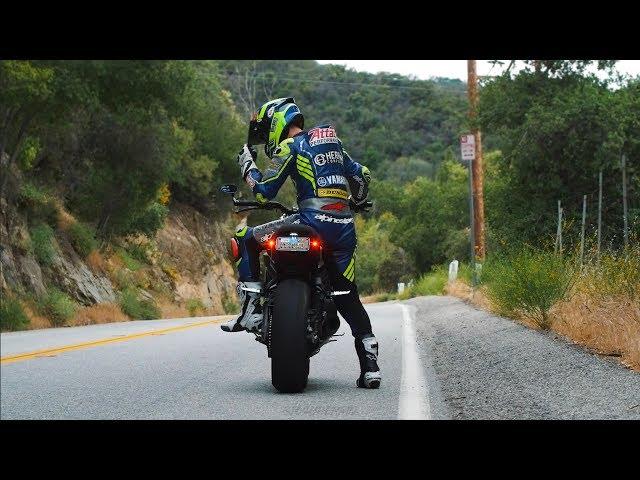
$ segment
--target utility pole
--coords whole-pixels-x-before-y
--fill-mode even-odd
[[[474,209],[473,186],[473,180],[474,176],[473,171],[473,165],[474,161],[470,160],[469,163],[469,191],[470,213],[470,233],[471,237],[470,246],[470,263],[472,270],[472,287],[474,290],[477,284],[476,263],[476,250],[475,246],[478,238],[475,235]]]
[[[484,199],[483,196],[483,164],[481,138],[481,133],[476,123],[478,104],[478,91],[476,67],[476,60],[467,60],[468,74],[468,96],[470,105],[469,114],[469,119],[471,124],[472,132],[475,138],[475,158],[472,165],[474,220],[475,254],[480,261],[484,260],[486,250],[485,245]]]
[[[461,150],[461,157],[463,162],[467,161],[469,164],[469,198],[470,232],[470,263],[472,270],[472,286],[475,290],[477,284],[476,269],[476,247],[474,221],[474,208],[473,185],[473,164],[476,151],[475,146],[475,137],[471,134],[466,134],[461,136],[460,140]]]

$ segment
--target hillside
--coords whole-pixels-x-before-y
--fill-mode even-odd
[[[293,61],[220,61],[220,71],[224,79],[224,84],[241,114],[247,119],[250,112],[269,98],[294,96],[305,114],[306,124],[310,126],[326,122],[334,125],[353,157],[367,164],[377,178],[405,179],[407,169],[412,179],[419,175],[433,176],[447,148],[457,145],[457,138],[463,128],[467,109],[466,84],[458,80],[441,78],[430,80],[418,80],[395,74],[374,74],[352,71],[338,65],[321,65],[313,60]]]

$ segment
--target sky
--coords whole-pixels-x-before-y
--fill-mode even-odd
[[[413,75],[420,79],[427,79],[431,77],[439,77],[456,78],[467,81],[467,65],[466,60],[317,60],[322,64],[330,63],[344,65],[355,70],[373,73],[384,72],[406,75]],[[619,60],[616,68],[620,73],[624,73],[634,76],[640,75],[640,60]],[[477,72],[480,76],[500,74],[501,69],[497,67],[493,68],[487,60],[477,60]],[[508,65],[508,60],[504,68]]]

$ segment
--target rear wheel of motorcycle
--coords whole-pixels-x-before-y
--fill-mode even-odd
[[[307,348],[307,312],[309,307],[310,295],[310,288],[305,282],[295,279],[288,279],[281,282],[277,287],[274,299],[271,333],[271,358],[272,384],[279,391],[285,393],[294,393],[301,392],[306,387],[309,373],[309,360]]]

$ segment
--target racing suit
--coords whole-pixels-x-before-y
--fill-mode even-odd
[[[370,178],[369,169],[353,160],[345,150],[333,127],[326,124],[299,133],[293,137],[285,139],[276,149],[270,165],[263,175],[259,169],[253,168],[247,172],[245,179],[259,202],[265,202],[274,198],[287,178],[291,177],[296,187],[299,213],[255,227],[244,227],[236,232],[240,257],[237,263],[241,282],[254,282],[259,280],[259,257],[260,245],[270,237],[278,227],[284,224],[304,223],[315,229],[323,239],[323,247],[327,254],[327,266],[333,290],[350,291],[347,295],[334,296],[334,301],[338,310],[350,326],[355,339],[366,337],[372,334],[370,319],[360,300],[355,282],[355,255],[357,243],[354,221],[348,202],[349,190],[355,203],[360,203],[366,200]]]

